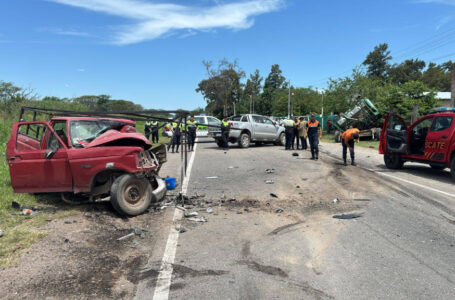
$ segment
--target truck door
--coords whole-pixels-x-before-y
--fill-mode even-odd
[[[394,114],[390,114],[386,116],[386,117],[381,134],[380,145],[380,153],[395,153],[406,154],[407,150],[407,141],[408,133],[406,124],[402,118]]]
[[[443,163],[447,159],[448,145],[452,130],[453,124],[453,116],[438,116],[434,118],[434,119],[426,138],[425,147],[425,151],[424,155],[425,159],[437,162]]]
[[[13,129],[12,136],[8,144],[7,157],[10,170],[11,183],[15,192],[22,193],[57,192],[72,190],[72,178],[69,166],[66,146],[63,145],[61,140],[49,126],[44,122],[22,122],[14,124]]]
[[[264,120],[266,137],[267,141],[274,141],[278,138],[277,134],[278,128],[277,125],[276,127],[273,121],[266,117],[263,117]]]
[[[255,115],[252,116],[252,120],[253,134],[254,140],[258,140],[261,141],[266,139],[267,135],[266,129],[266,125],[264,119],[264,117]]]

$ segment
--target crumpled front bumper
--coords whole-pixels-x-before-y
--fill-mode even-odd
[[[156,189],[152,191],[152,202],[157,202],[162,200],[166,194],[167,190],[165,181],[161,178],[160,177],[156,177],[156,181],[158,185]]]

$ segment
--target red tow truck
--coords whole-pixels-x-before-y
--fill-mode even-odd
[[[395,114],[387,114],[380,137],[379,153],[384,155],[384,161],[387,168],[392,169],[398,169],[402,167],[404,163],[408,161],[429,164],[432,168],[441,170],[446,168],[450,168],[452,176],[455,180],[455,108],[439,108],[434,111],[424,116],[409,126],[407,126],[404,120],[399,116]]]
[[[166,160],[166,150],[164,146],[149,150],[152,146],[149,140],[135,129],[135,121],[129,119],[102,117],[88,117],[76,116],[54,117],[47,121],[23,121],[21,111],[21,121],[13,124],[11,134],[6,151],[6,157],[9,165],[11,184],[15,193],[61,193],[63,201],[73,203],[88,199],[92,200],[109,197],[114,208],[121,214],[133,216],[143,213],[149,206],[151,202],[161,200],[166,192],[165,182],[158,174],[161,166]],[[36,109],[32,118],[36,120]]]

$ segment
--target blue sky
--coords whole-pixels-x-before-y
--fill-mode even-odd
[[[323,0],[315,1],[293,0],[109,0],[2,0],[0,4],[0,80],[11,81],[21,86],[34,88],[40,96],[72,97],[87,94],[110,94],[113,98],[131,100],[148,108],[174,109],[179,108],[190,109],[206,105],[200,94],[194,92],[198,82],[206,76],[201,60],[236,59],[247,74],[259,69],[264,77],[268,74],[271,65],[278,63],[293,85],[301,87],[310,85],[324,87],[326,79],[331,76],[347,75],[352,68],[361,64],[366,55],[376,45],[383,42],[389,43],[393,55],[403,59],[415,56],[425,60],[451,55],[436,62],[455,59],[455,0],[384,0],[380,1],[360,0]],[[434,48],[418,50],[409,47],[435,37],[440,37]]]

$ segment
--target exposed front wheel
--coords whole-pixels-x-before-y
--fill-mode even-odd
[[[384,162],[387,168],[392,169],[399,169],[403,166],[404,162],[403,161],[399,156],[395,155],[391,155],[385,154],[384,157]]]
[[[127,174],[119,177],[115,180],[110,190],[111,198],[111,202],[116,211],[123,215],[135,216],[145,212],[151,203],[152,193],[152,186],[146,178],[139,178],[131,174]]]
[[[279,137],[277,145],[281,146],[285,146],[286,142],[286,138],[285,133],[281,133]]]
[[[443,170],[447,167],[446,166],[431,164],[430,163],[430,167],[435,170]]]
[[[244,133],[240,135],[239,141],[238,143],[241,148],[248,148],[250,144],[250,138],[249,134],[245,133]]]
[[[335,143],[337,143],[341,142],[341,132],[337,130],[334,132],[334,139]]]
[[[217,139],[216,142],[216,144],[219,146],[217,147],[224,148],[223,140],[222,139]]]
[[[455,180],[455,157],[452,157],[450,165],[450,169],[452,178]]]

